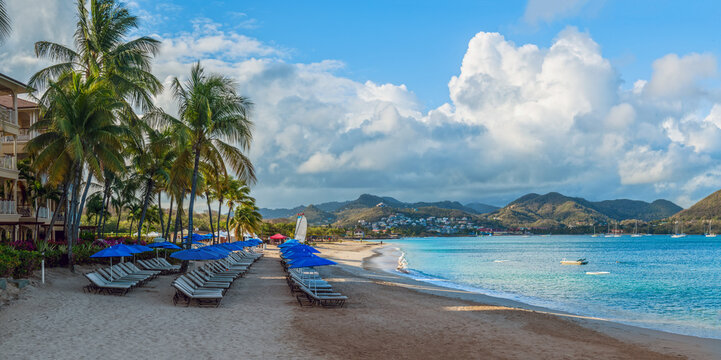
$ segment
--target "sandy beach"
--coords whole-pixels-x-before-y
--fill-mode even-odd
[[[225,296],[220,308],[173,307],[172,276],[163,276],[123,297],[83,294],[81,287],[87,283],[80,273],[74,275],[63,269],[50,269],[47,283],[21,292],[20,298],[0,309],[0,347],[3,359],[181,359],[278,358],[369,359],[382,358],[405,359],[554,359],[563,358],[624,359],[712,359],[721,357],[721,341],[677,335],[535,309],[507,300],[433,286],[383,271],[392,258],[379,255],[380,246],[366,243],[347,242],[318,246],[323,256],[338,261],[339,265],[319,269],[322,275],[350,299],[344,308],[333,309],[300,307],[290,294],[275,249],[267,249],[265,257],[256,263],[246,277],[238,280]]]

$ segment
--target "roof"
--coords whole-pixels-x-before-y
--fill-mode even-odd
[[[30,101],[19,98],[17,98],[17,106],[19,110],[24,109],[33,109],[38,107],[38,104]],[[10,109],[14,108],[13,107],[12,95],[0,95],[0,106]]]
[[[5,93],[9,90],[13,90],[16,93],[26,93],[31,90],[29,86],[4,74],[0,73],[0,93]]]

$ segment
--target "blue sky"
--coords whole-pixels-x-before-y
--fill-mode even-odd
[[[623,198],[647,200],[666,198],[686,207],[721,187],[721,96],[718,68],[721,2],[546,0],[510,1],[311,1],[168,1],[132,0],[126,4],[143,22],[136,35],[151,35],[163,43],[152,70],[163,82],[185,75],[193,62],[200,61],[210,71],[225,74],[237,80],[239,91],[254,100],[255,139],[250,154],[260,179],[253,190],[261,207],[279,207],[355,198],[362,193],[392,196],[405,201],[457,200],[465,203],[478,200],[500,206],[528,192],[559,192],[592,200]],[[33,9],[21,0],[6,1],[11,18],[35,20],[17,22],[13,34],[0,48],[0,71],[22,80],[47,64],[33,57],[33,42],[47,40],[71,44],[75,9],[71,1],[39,0]],[[168,91],[156,97],[156,104],[172,114],[176,107]]]
[[[527,1],[475,1],[461,0],[444,2],[434,1],[316,1],[306,2],[284,1],[176,1],[171,5],[140,0],[141,7],[153,12],[164,12],[169,19],[157,25],[145,24],[156,32],[171,33],[190,30],[191,22],[178,20],[204,17],[286,50],[286,60],[305,63],[333,59],[343,61],[347,66],[339,73],[360,82],[368,80],[380,83],[406,84],[428,108],[436,107],[448,101],[447,79],[459,72],[459,61],[467,49],[468,41],[479,31],[499,32],[517,44],[532,43],[548,47],[560,31],[570,25],[589,33],[627,82],[650,77],[652,61],[668,53],[710,52],[717,55],[721,51],[719,38],[721,11],[721,3],[716,1],[655,1],[649,0],[580,2],[578,9],[554,18],[530,23],[524,19]]]

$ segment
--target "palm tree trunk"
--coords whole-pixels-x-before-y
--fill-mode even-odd
[[[145,198],[144,201],[141,216],[139,220],[138,233],[137,242],[140,242],[141,237],[142,227],[146,214],[150,199],[152,193],[153,181],[151,177],[147,182]]]
[[[89,171],[85,187],[80,204],[77,211],[77,215],[75,221],[75,226],[74,224],[76,236],[79,236],[79,229],[81,217],[84,207],[89,189],[91,185],[92,173],[89,168],[88,171]]]
[[[224,200],[222,196],[220,196],[219,199],[219,207],[217,223],[218,237],[218,242],[220,242],[220,227],[221,215],[223,200]]]
[[[134,217],[131,218],[130,228],[129,226],[130,235],[132,238],[132,232],[134,221]],[[129,214],[129,216],[131,215],[133,214]]]
[[[164,216],[161,204],[161,195],[162,191],[158,191],[158,217],[160,224],[161,236],[163,235],[164,231]]]
[[[176,215],[176,219],[174,229],[173,241],[175,244],[177,237],[177,233],[178,229],[181,229],[181,243],[182,241],[182,213],[183,203],[185,194],[184,190],[178,200],[178,207]]]
[[[172,215],[174,198],[171,194],[170,201],[169,213],[167,223],[167,228],[163,229],[163,237],[167,239],[171,236],[170,235],[169,233],[172,220]]]
[[[226,219],[226,231],[228,232],[228,236],[230,236],[229,219],[230,221],[230,212],[233,211],[233,202],[229,203],[229,208],[228,213]],[[237,238],[236,239],[237,241]]]
[[[111,197],[109,193],[108,195],[105,206],[103,208],[103,220],[101,226],[101,234],[104,234],[105,225],[109,216],[109,211],[108,211],[105,209],[109,209]],[[106,216],[106,210],[108,213]]]
[[[193,229],[193,211],[196,191],[197,187],[198,173],[200,154],[200,146],[196,143],[195,150],[194,168],[193,170],[192,183],[190,196],[188,216],[188,227],[189,233],[185,248],[189,250],[192,239]],[[188,265],[188,261],[183,261],[181,265],[181,273],[187,271]]]
[[[63,187],[63,194],[61,198],[58,202],[58,205],[53,213],[50,221],[49,226],[44,238],[44,242],[46,245],[54,231],[54,224],[57,218],[57,214],[63,203],[66,200],[68,192],[68,187],[66,183]],[[44,252],[43,255],[44,258]]]
[[[213,220],[211,206],[209,196],[210,198],[208,191],[205,192],[206,196],[207,204],[209,212],[209,218],[211,233],[212,239],[212,243],[216,245],[216,240],[213,225]]]
[[[101,223],[102,225],[105,217],[104,215],[106,206],[106,201],[108,197],[109,193],[110,182],[108,176],[106,176],[103,192],[103,198],[101,210],[98,221],[96,227],[97,232],[97,237],[100,238],[102,232]]]
[[[117,209],[117,215],[118,219],[117,220],[115,232],[117,236],[117,233],[119,233],[119,226],[121,219],[122,208],[121,207],[118,211]]]
[[[82,171],[82,165],[76,165],[72,197],[70,211],[69,211],[72,216],[72,220],[68,222],[69,231],[68,244],[68,254],[69,268],[72,273],[74,273],[74,265],[73,244],[76,238],[75,229],[75,219],[77,216],[76,210],[78,205],[79,190],[81,181]]]

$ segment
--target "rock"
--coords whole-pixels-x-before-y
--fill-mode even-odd
[[[7,286],[7,280],[4,278],[0,278],[0,289],[5,290]]]
[[[14,283],[17,285],[18,289],[21,289],[29,285],[29,280],[27,279],[11,279],[10,282]]]

